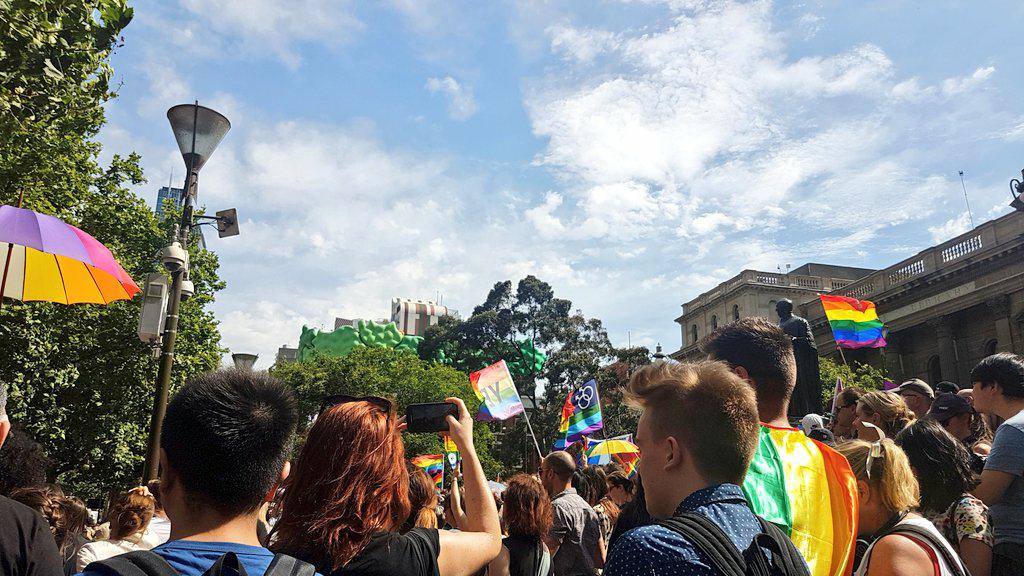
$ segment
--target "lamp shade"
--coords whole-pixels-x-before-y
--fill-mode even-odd
[[[196,104],[177,105],[168,110],[167,116],[179,148],[187,166],[198,172],[209,158],[231,127],[229,120],[221,114],[209,108]]]
[[[243,353],[233,353],[232,357],[235,367],[241,370],[252,370],[252,369],[259,355]]]

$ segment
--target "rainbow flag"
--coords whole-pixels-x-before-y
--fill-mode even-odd
[[[772,427],[762,423],[758,446],[744,481],[743,490],[754,512],[786,531],[808,564],[812,576],[843,576],[851,573],[857,529],[858,492],[856,479],[846,459],[832,448],[809,438],[797,429]]]
[[[832,330],[837,347],[850,349],[865,348],[877,348],[886,346],[886,342],[883,332],[883,323],[878,317],[874,303],[869,301],[863,301],[843,296],[821,295],[820,298],[828,321]]]
[[[444,465],[444,457],[440,454],[432,454],[430,455],[423,455],[412,458],[411,462],[425,471],[431,478],[434,482],[437,489],[441,489],[443,483]]]
[[[481,370],[470,374],[470,382],[477,396],[482,402],[477,418],[482,421],[505,420],[523,412],[524,408],[511,375],[504,360],[500,361]]]
[[[559,431],[559,436],[555,444],[556,450],[561,450],[573,443],[579,441],[587,434],[601,429],[603,424],[596,380],[590,380],[568,395],[562,410]]]

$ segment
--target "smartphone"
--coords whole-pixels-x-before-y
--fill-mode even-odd
[[[458,407],[454,404],[443,402],[411,404],[406,407],[406,415],[407,431],[411,433],[439,432],[448,431],[449,427],[446,416],[450,415],[458,419]]]

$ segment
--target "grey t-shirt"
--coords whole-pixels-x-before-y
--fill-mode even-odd
[[[985,465],[985,469],[1003,472],[1013,475],[1013,479],[1000,500],[989,508],[995,534],[995,544],[1009,542],[1024,545],[1024,410],[1005,421],[996,431],[991,450]]]
[[[572,487],[552,498],[553,520],[551,535],[561,543],[552,559],[553,576],[596,575],[593,559],[597,552],[602,535],[599,520],[596,512]]]

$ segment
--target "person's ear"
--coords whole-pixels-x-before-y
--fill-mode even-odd
[[[859,503],[862,505],[870,501],[871,499],[870,489],[868,483],[862,480],[857,480],[858,497]]]
[[[677,469],[689,454],[684,454],[685,450],[682,444],[673,436],[668,436],[662,441],[666,443],[665,450],[665,459],[663,465],[663,469],[667,471]]]
[[[753,382],[746,368],[742,366],[736,366],[732,368],[733,372],[742,379],[749,383]]]
[[[264,502],[269,502],[273,501],[279,487],[284,484],[285,480],[289,477],[291,465],[290,461],[286,460],[282,467],[279,478],[264,497]]]

